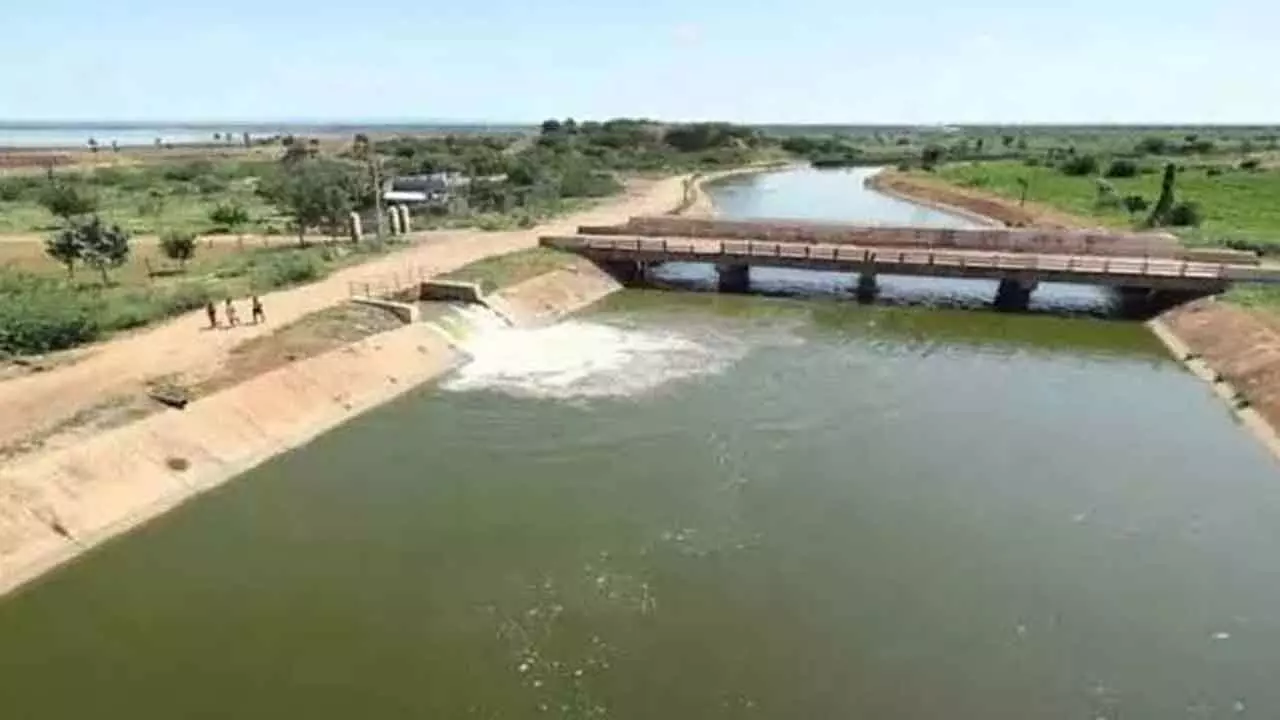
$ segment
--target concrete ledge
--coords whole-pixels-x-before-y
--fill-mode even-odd
[[[476,303],[484,303],[485,292],[478,283],[444,280],[432,280],[421,283],[418,299],[425,301],[446,301]]]
[[[352,298],[352,302],[363,305],[385,309],[396,315],[402,322],[407,323],[417,322],[420,318],[421,312],[419,307],[413,304],[375,298],[359,298]]]

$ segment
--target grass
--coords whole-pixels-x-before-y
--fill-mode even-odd
[[[194,260],[182,271],[170,262],[157,260],[159,248],[143,246],[127,265],[111,274],[111,282],[104,286],[95,272],[79,271],[74,278],[43,256],[37,243],[0,243],[11,255],[18,245],[26,263],[0,265],[0,354],[20,355],[58,351],[200,308],[208,302],[278,289],[320,280],[335,270],[396,247],[367,244],[356,246],[346,243],[302,247],[286,245],[237,249],[235,243],[223,243],[201,248]],[[162,275],[147,270],[164,269]]]
[[[1178,177],[1177,200],[1195,202],[1205,217],[1200,228],[1173,228],[1189,244],[1224,246],[1230,243],[1246,242],[1280,247],[1280,169],[1249,171],[1223,165],[1188,166]],[[1053,167],[1026,165],[1020,162],[1003,161],[944,165],[936,170],[937,177],[964,186],[978,188],[1009,198],[1018,198],[1021,192],[1020,178],[1030,183],[1029,200],[1093,219],[1105,225],[1120,228],[1132,228],[1145,216],[1141,213],[1131,216],[1122,209],[1097,205],[1098,187],[1096,178],[1066,176]],[[1161,180],[1158,161],[1147,161],[1152,171],[1133,178],[1115,178],[1107,180],[1121,197],[1133,194],[1141,195],[1153,204],[1158,196]],[[1216,167],[1221,174],[1211,175],[1208,170]]]
[[[548,248],[539,247],[484,259],[445,274],[442,278],[452,280],[477,283],[488,292],[515,284],[564,267],[575,261],[577,256]]]

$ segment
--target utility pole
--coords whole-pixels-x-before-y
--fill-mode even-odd
[[[363,133],[356,136],[357,152],[362,155],[366,163],[375,196],[375,235],[379,242],[383,241],[386,231],[386,224],[384,202],[381,186],[382,182],[381,163],[373,140]]]

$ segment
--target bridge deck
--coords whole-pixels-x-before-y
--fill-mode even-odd
[[[1004,279],[1012,276],[1020,279],[1188,289],[1218,289],[1234,282],[1280,283],[1280,269],[1239,264],[1140,257],[1018,253],[1011,252],[860,247],[846,244],[707,239],[577,235],[544,237],[540,244],[602,260],[646,262],[686,261],[744,265],[768,265],[823,270]]]

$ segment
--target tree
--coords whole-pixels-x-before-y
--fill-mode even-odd
[[[216,227],[237,234],[250,220],[247,210],[238,203],[232,201],[225,203],[219,203],[209,214],[209,219]]]
[[[97,198],[93,195],[72,184],[63,182],[54,182],[39,195],[38,202],[52,214],[68,222],[74,217],[91,214],[96,211],[98,206]]]
[[[1173,206],[1168,212],[1166,220],[1168,225],[1183,227],[1190,227],[1200,225],[1202,217],[1199,207],[1196,203],[1190,202],[1182,202]]]
[[[982,154],[984,149],[985,139],[980,137],[975,140],[975,144],[974,146],[976,154]]]
[[[1141,140],[1135,147],[1136,152],[1143,154],[1149,154],[1158,155],[1166,153],[1168,148],[1168,142],[1165,138],[1157,136],[1149,136]]]
[[[92,153],[96,154],[99,150],[99,145],[98,141],[94,137],[90,137],[87,142],[88,147]]]
[[[1003,135],[1001,140],[1003,145],[1006,149],[1013,145],[1015,140],[1015,136],[1008,134]]]
[[[216,143],[221,141],[221,133],[219,132],[214,132],[213,135],[213,139]]]
[[[108,269],[121,267],[128,259],[130,252],[129,235],[117,225],[107,227],[97,215],[86,221],[78,221],[54,238],[50,244],[58,247],[57,252],[64,257],[60,262],[67,264],[70,272],[71,267],[70,263],[78,259],[100,271],[104,285],[109,283]],[[72,248],[79,249],[74,254]],[[47,245],[46,252],[51,251]]]
[[[83,249],[79,235],[74,228],[68,228],[60,231],[45,240],[45,252],[53,260],[66,267],[69,278],[74,278],[75,266],[76,262],[81,260],[83,256]]]
[[[163,254],[168,258],[179,262],[185,270],[186,263],[194,256],[197,248],[197,237],[192,233],[172,231],[162,235],[160,239],[160,247]]]
[[[1060,168],[1062,173],[1069,176],[1087,176],[1097,174],[1099,167],[1097,159],[1091,155],[1079,155],[1071,157],[1062,164]]]
[[[278,175],[262,187],[262,193],[284,213],[290,216],[298,234],[299,244],[305,246],[305,234],[308,229],[327,226],[331,233],[346,222],[348,215],[354,208],[362,187],[357,167],[338,161],[315,158],[308,158],[285,163]]]
[[[1177,168],[1174,163],[1167,163],[1165,167],[1160,194],[1153,209],[1147,220],[1147,225],[1153,227],[1163,225],[1167,216],[1174,204],[1174,198]]]
[[[1027,150],[1028,146],[1028,140],[1024,137],[1020,137],[1017,141],[1017,149],[1021,151]]]
[[[1131,178],[1137,176],[1139,171],[1138,165],[1134,161],[1122,158],[1113,160],[1109,165],[1104,175],[1109,178]]]
[[[937,145],[929,145],[922,150],[921,157],[921,166],[926,170],[932,170],[941,161],[944,152],[943,148]]]
[[[542,122],[540,128],[541,135],[549,135],[558,134],[563,128],[562,123],[556,119],[549,119]]]

